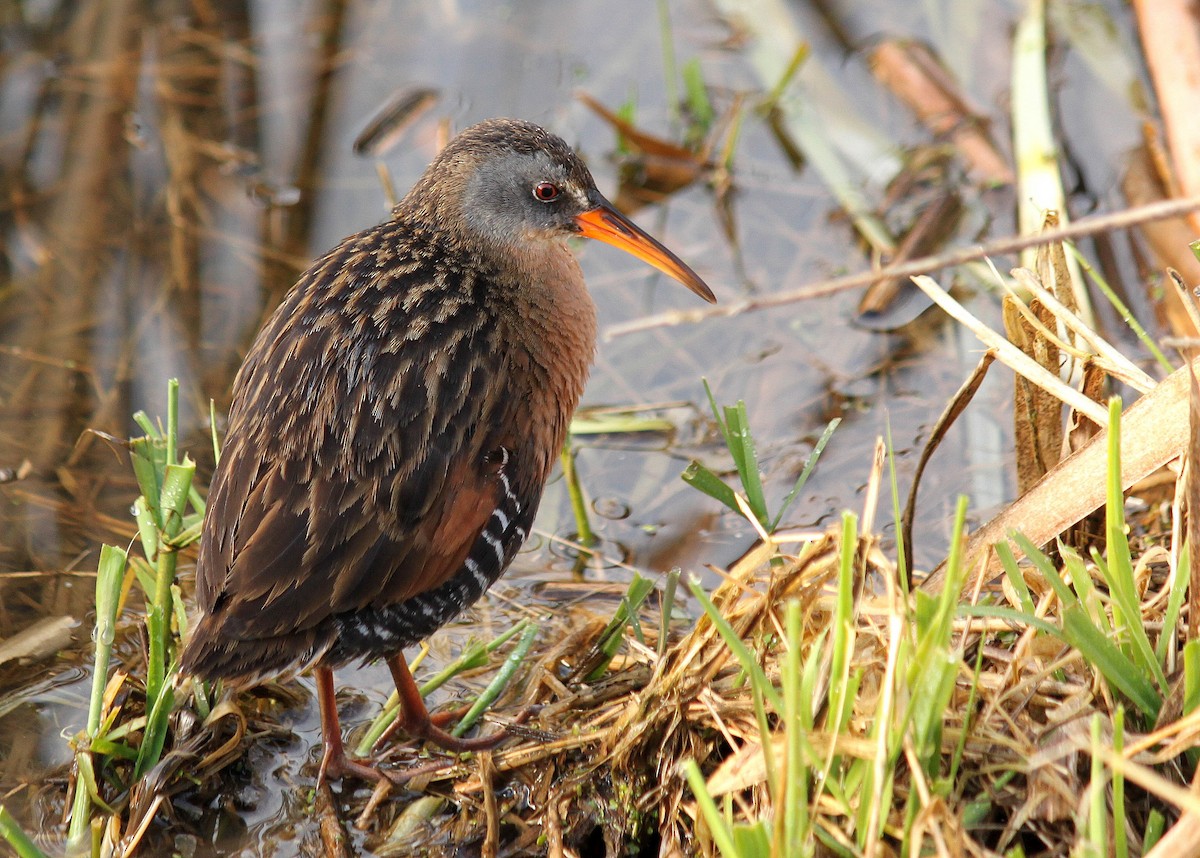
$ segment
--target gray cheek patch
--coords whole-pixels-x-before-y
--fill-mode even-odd
[[[510,242],[517,236],[555,228],[562,202],[587,205],[586,197],[572,188],[570,200],[561,200],[558,204],[537,201],[532,190],[540,181],[550,181],[562,187],[567,184],[567,176],[544,153],[528,154],[513,153],[502,157],[490,159],[474,171],[467,183],[463,201],[463,219],[470,230],[494,242]]]

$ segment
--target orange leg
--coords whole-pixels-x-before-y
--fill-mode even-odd
[[[452,752],[465,752],[491,749],[510,735],[506,728],[487,736],[461,740],[440,728],[456,716],[461,717],[465,709],[430,716],[402,654],[387,659],[400,697],[400,709],[394,722],[375,744],[377,748],[397,731],[402,729],[414,738],[428,741]],[[318,782],[350,776],[369,781],[399,784],[409,779],[414,772],[390,773],[351,758],[346,752],[340,730],[332,668],[314,668],[324,750]],[[520,723],[530,716],[536,707],[531,707],[520,714],[515,723]]]
[[[400,708],[396,719],[376,744],[377,747],[401,728],[412,737],[430,742],[452,752],[462,752],[492,749],[510,735],[507,729],[502,729],[488,736],[471,739],[460,739],[440,728],[458,713],[442,713],[431,717],[403,656],[399,654],[386,660],[396,685],[400,703]]]
[[[396,782],[388,774],[372,766],[353,760],[346,754],[340,730],[340,724],[337,710],[332,669],[319,667],[314,670],[317,687],[318,704],[321,718],[324,752],[318,778],[319,785],[327,778],[340,779],[348,775],[368,781],[383,782]]]

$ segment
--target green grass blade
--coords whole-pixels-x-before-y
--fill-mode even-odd
[[[145,496],[139,496],[133,505],[133,512],[138,528],[139,536],[146,559],[153,563],[156,558],[158,551],[158,524],[155,516],[147,503]]]
[[[805,484],[833,433],[841,422],[841,418],[833,418],[826,427],[817,443],[807,458],[801,473],[788,495],[784,498],[776,515],[770,524],[768,532],[773,532],[777,529],[782,518]],[[898,503],[895,489],[893,485],[893,500]],[[897,521],[899,521],[899,510],[896,506]],[[906,575],[902,575],[902,580],[906,579]],[[897,535],[901,529],[897,527]],[[899,556],[903,557],[902,549]],[[895,475],[893,470],[893,483]]]
[[[1160,808],[1151,808],[1148,813],[1146,823],[1142,833],[1143,839],[1143,846],[1142,855],[1149,855],[1154,848],[1162,838],[1166,828],[1166,817]]]
[[[722,436],[726,448],[732,450],[733,446],[733,440],[730,435],[729,429],[722,415],[722,410],[717,403],[707,378],[703,378],[702,382],[711,411],[718,428]]]
[[[1063,606],[1079,603],[1079,599],[1073,590],[1068,586],[1055,568],[1049,557],[1020,532],[1011,531],[1008,538],[1017,545],[1028,559],[1034,564],[1051,585]]]
[[[1123,321],[1166,373],[1170,374],[1175,368],[1133,313],[1123,302],[1104,277],[1088,261],[1078,250],[1073,242],[1062,242],[1065,249],[1097,287],[1108,302],[1117,312]]]
[[[680,567],[674,567],[667,574],[660,606],[660,620],[659,637],[656,648],[659,658],[665,653],[670,633],[670,626],[678,584],[681,573]]]
[[[476,641],[470,641],[456,659],[420,686],[420,694],[424,698],[459,674],[486,665],[489,654],[500,648],[513,638],[525,632],[530,621],[522,620],[487,644]],[[399,710],[398,694],[393,692],[381,712],[374,720],[355,749],[356,756],[364,757],[370,754],[375,744],[395,719]]]
[[[763,819],[750,824],[735,824],[732,829],[735,853],[740,858],[772,858],[771,841],[769,832]],[[798,855],[802,853],[796,853],[788,853]]]
[[[166,465],[165,451],[157,440],[148,436],[129,440],[130,460],[136,481],[156,524],[161,528],[162,520],[159,508],[159,503],[162,490],[162,478]]]
[[[1185,716],[1194,711],[1200,702],[1200,640],[1191,639],[1184,646],[1182,656],[1184,675],[1184,696],[1182,712]]]
[[[853,625],[853,603],[858,545],[857,517],[853,513],[845,512],[842,517],[837,595],[831,641],[832,645],[830,676],[828,728],[833,733],[839,732],[850,714],[854,701],[850,691],[848,681],[851,658],[854,651],[855,633]]]
[[[974,605],[964,604],[959,607],[958,612],[959,616],[985,618],[996,618],[1010,621],[1019,626],[1024,625],[1032,626],[1045,633],[1053,635],[1062,639],[1062,631],[1048,621],[1012,608],[996,605]]]
[[[529,622],[526,626],[519,641],[485,690],[476,700],[467,713],[450,733],[456,737],[461,736],[477,722],[482,715],[497,699],[522,665],[541,628],[535,623]]]
[[[721,853],[726,858],[741,858],[731,832],[708,791],[704,777],[695,761],[689,758],[682,761],[680,766],[696,800],[701,815]]]
[[[1136,595],[1126,591],[1125,585],[1117,583],[1116,579],[1126,574],[1132,575],[1132,567],[1127,572],[1114,571],[1105,563],[1098,561],[1097,565],[1101,570],[1108,584],[1115,620],[1119,618],[1119,623],[1114,622],[1114,629],[1129,645],[1123,649],[1141,670],[1154,678],[1161,693],[1165,693],[1169,686],[1161,666],[1156,657],[1142,621],[1139,604]],[[1132,590],[1132,580],[1128,589]]]
[[[79,778],[88,794],[90,802],[100,807],[107,814],[117,814],[115,810],[101,798],[96,779],[91,755],[82,753],[77,755],[76,761],[78,765],[77,772]]]
[[[1019,608],[1027,615],[1031,617],[1035,614],[1036,608],[1030,591],[1009,544],[1005,542],[1000,542],[993,545],[1006,576],[1018,596]]]
[[[799,70],[811,53],[811,45],[806,41],[800,41],[797,45],[794,53],[770,89],[766,97],[761,104],[761,109],[767,111],[776,109],[777,102],[781,99],[785,91],[791,84]]]
[[[1088,788],[1088,821],[1085,834],[1084,855],[1104,856],[1108,854],[1107,815],[1107,797],[1106,780],[1103,762],[1105,743],[1102,737],[1101,718],[1097,712],[1090,720],[1091,748],[1091,763],[1090,782]]]
[[[976,658],[966,707],[961,710],[964,714],[964,724],[952,757],[946,782],[950,784],[957,783],[959,770],[963,761],[967,745],[967,741],[972,732],[970,728],[975,716],[980,689],[979,684],[984,665],[985,647],[980,646],[976,648]]]
[[[142,777],[159,762],[168,732],[168,722],[174,700],[173,688],[170,682],[163,681],[156,696],[150,705],[142,741],[135,766],[135,779]]]
[[[95,649],[87,726],[88,747],[77,752],[75,756],[77,774],[67,841],[75,848],[82,848],[88,834],[94,785],[88,789],[87,775],[91,770],[90,741],[97,736],[101,728],[103,697],[108,678],[108,667],[115,638],[116,617],[127,557],[122,549],[108,545],[103,545],[97,568],[96,597]]]
[[[188,502],[189,492],[195,472],[195,462],[186,455],[182,463],[170,464],[165,467],[159,507],[162,517],[162,529],[166,537],[174,537],[182,528]]]
[[[784,698],[785,764],[782,803],[777,795],[773,802],[779,809],[783,824],[783,855],[801,855],[809,834],[808,802],[809,784],[809,772],[804,760],[803,741],[806,731],[802,695],[803,669],[800,653],[802,638],[800,603],[790,599],[785,606],[785,633],[787,648],[784,661],[783,686]],[[769,747],[764,743],[764,754],[770,754]]]
[[[815,727],[816,715],[821,702],[818,697],[818,691],[821,675],[822,655],[829,630],[827,626],[818,633],[811,646],[809,656],[804,662],[800,680],[800,688],[799,709],[796,715],[805,734]]]
[[[754,439],[750,430],[744,401],[740,401],[734,406],[719,407],[708,383],[704,380],[705,391],[717,425],[733,461],[748,504],[759,524],[765,529],[772,529],[772,521],[767,508]],[[685,472],[683,479],[733,509],[740,511],[733,491],[726,486],[710,471],[694,461]]]
[[[3,838],[14,851],[18,858],[46,858],[45,853],[40,850],[34,842],[19,825],[4,805],[0,805],[0,838]]]
[[[769,738],[772,734],[765,703],[765,693],[766,681],[760,682],[752,677],[750,686],[752,704],[759,735],[765,743],[769,743]],[[764,744],[763,760],[769,796],[779,796],[782,791],[778,761],[770,751],[770,744]]]
[[[488,653],[487,647],[477,641],[472,641],[463,650],[457,659],[420,687],[421,697],[426,696],[463,671],[481,667],[487,663]],[[362,757],[368,756],[379,739],[394,722],[399,711],[399,695],[394,691],[381,712],[371,723],[355,749],[355,755]],[[525,630],[523,622],[508,631],[516,632]]]
[[[893,517],[893,523],[896,545],[897,576],[902,592],[907,596],[909,592],[910,573],[907,564],[907,552],[904,536],[903,516],[900,504],[901,497],[898,484],[895,449],[892,438],[890,418],[885,420],[885,434]]]
[[[577,413],[570,422],[569,435],[573,437],[593,435],[613,435],[643,433],[669,433],[676,429],[676,424],[669,419],[636,413],[612,412],[614,413]]]
[[[737,634],[727,620],[722,616],[695,577],[691,577],[688,583],[688,587],[718,631],[753,684],[760,688],[764,697],[770,704],[774,712],[781,714],[784,710],[782,697],[778,690],[767,678],[758,660],[746,644]]]
[[[646,598],[654,589],[654,582],[634,572],[634,578],[630,583],[625,597],[600,635],[596,645],[604,655],[604,660],[586,676],[585,681],[592,682],[603,676],[623,641],[623,632],[626,626],[637,621],[637,613]]]
[[[162,433],[160,427],[143,411],[139,410],[132,415],[132,419],[143,431],[146,438],[157,441],[162,439]]]
[[[177,464],[178,418],[178,403],[179,383],[177,378],[170,378],[168,382],[166,443],[166,464],[169,466]]]
[[[159,698],[171,658],[171,634],[172,598],[171,589],[175,582],[177,554],[173,551],[158,551],[155,586],[147,619],[149,646],[149,657],[147,663],[146,689],[148,699],[154,700]],[[166,465],[160,501],[160,544],[173,538],[180,532],[187,503],[189,490],[195,470],[195,462],[186,456],[181,464]]]
[[[1093,624],[1082,606],[1077,603],[1063,609],[1063,631],[1069,643],[1080,651],[1090,664],[1094,666],[1109,683],[1126,695],[1151,722],[1156,718],[1162,702],[1154,686],[1136,666],[1106,637]]]
[[[1154,677],[1161,693],[1165,694],[1169,685],[1146,632],[1141,613],[1124,514],[1124,494],[1121,476],[1120,431],[1122,404],[1120,397],[1110,398],[1109,407],[1106,524],[1108,584],[1116,606],[1120,608],[1125,620],[1124,632],[1129,636],[1139,666]]]
[[[1177,629],[1181,608],[1188,591],[1190,575],[1183,571],[1191,569],[1190,556],[1191,547],[1189,541],[1185,540],[1183,548],[1180,553],[1178,565],[1174,575],[1163,620],[1163,631],[1159,637],[1155,652],[1158,663],[1164,665],[1167,661],[1168,650],[1175,636],[1167,630]]]
[[[91,799],[89,791],[82,775],[76,778],[75,791],[72,802],[68,831],[67,848],[68,854],[84,854],[88,851],[86,846],[90,829]],[[87,755],[81,753],[76,755],[76,765],[81,769],[80,760]]]
[[[734,446],[730,448],[738,468],[739,477],[746,494],[747,502],[764,528],[770,527],[771,521],[767,508],[755,443],[749,427],[746,409],[744,401],[739,400],[735,406],[726,408],[726,421],[730,428],[730,434],[734,440]]]
[[[716,116],[704,81],[702,68],[698,58],[692,58],[684,64],[681,71],[685,90],[688,111],[696,127],[690,136],[705,137],[711,128]]]
[[[576,526],[575,540],[586,548],[596,545],[597,539],[591,526],[585,496],[576,465],[575,454],[570,437],[568,437],[560,454],[561,467]]]
[[[939,748],[944,716],[961,662],[961,652],[951,648],[954,619],[957,613],[963,576],[962,549],[968,499],[960,497],[957,505],[947,566],[946,584],[934,603],[922,606],[923,599],[918,598],[918,628],[916,645],[907,676],[912,692],[906,719],[911,725],[918,758],[927,766],[931,775],[936,775],[937,769],[933,759]]]
[[[1119,770],[1114,770],[1112,774],[1112,797],[1115,858],[1129,858],[1128,831],[1126,824],[1126,803],[1124,774]],[[1112,751],[1116,757],[1121,757],[1124,749],[1125,711],[1123,706],[1118,705],[1114,713],[1113,722]]]
[[[99,729],[102,712],[103,693],[108,681],[108,667],[116,632],[115,626],[120,594],[126,567],[126,554],[121,548],[103,544],[97,568],[96,597],[95,651],[87,728],[89,737],[94,737]]]
[[[1066,575],[1069,576],[1070,584],[1077,596],[1077,601],[1085,608],[1094,625],[1107,636],[1112,636],[1114,626],[1105,608],[1105,604],[1093,584],[1091,576],[1082,558],[1073,550],[1059,541],[1059,551],[1062,558]],[[1101,572],[1102,577],[1107,579],[1109,575],[1102,558],[1095,554],[1094,559]]]
[[[705,466],[696,461],[692,461],[681,475],[683,481],[741,515],[742,511],[737,502],[735,492],[719,477]]]
[[[678,122],[679,115],[678,75],[670,16],[670,5],[669,0],[658,0],[658,8],[659,24],[664,73],[664,87],[668,106],[672,117]]]
[[[921,663],[922,667],[912,678],[912,712],[911,723],[916,754],[925,766],[928,775],[936,776],[938,772],[937,759],[940,746],[945,714],[951,698],[962,659],[961,654],[946,647],[940,647],[927,652]]]

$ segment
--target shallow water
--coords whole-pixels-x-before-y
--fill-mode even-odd
[[[558,132],[584,153],[604,193],[616,193],[615,135],[573,95],[581,89],[612,108],[632,100],[638,126],[669,138],[679,129],[665,81],[659,6],[642,0],[605,2],[212,2],[145,4],[122,0],[9,4],[1,32],[0,153],[5,191],[0,209],[0,469],[29,464],[30,475],[0,487],[0,638],[44,617],[68,616],[86,625],[99,542],[127,543],[134,532],[127,510],[136,493],[126,463],[89,428],[124,437],[134,431],[130,412],[162,413],[166,378],[181,379],[184,429],[208,479],[207,402],[224,412],[232,373],[261,320],[312,257],[388,212],[381,167],[402,194],[436,151],[440,121],[457,128],[496,114],[530,118]],[[978,360],[979,344],[933,312],[888,334],[855,323],[857,295],[846,293],[766,312],[601,341],[585,406],[681,403],[661,411],[676,427],[670,435],[580,437],[578,464],[607,551],[652,574],[727,563],[752,544],[751,528],[678,480],[690,457],[724,468],[700,382],[707,377],[720,402],[745,401],[765,465],[769,498],[783,498],[828,419],[844,421],[786,522],[825,528],[846,508],[860,511],[873,443],[890,428],[902,487],[941,406]],[[871,263],[815,170],[794,166],[771,129],[751,107],[762,95],[745,40],[706,1],[668,3],[676,60],[698,60],[718,114],[745,111],[733,160],[733,243],[723,230],[713,190],[700,181],[635,216],[706,278],[723,304],[865,268]],[[845,105],[900,149],[928,143],[928,135],[869,75],[864,50],[882,34],[928,39],[980,106],[1005,150],[1009,38],[1017,4],[930,2],[918,4],[851,3],[792,9],[818,60],[847,95]],[[84,721],[87,673],[78,667],[89,636],[77,630],[75,644],[56,657],[0,664],[0,787],[20,811],[27,784],[69,758],[61,736]],[[926,568],[942,556],[955,496],[966,492],[979,519],[1012,494],[1007,378],[995,372],[966,423],[954,429],[923,482],[916,559]],[[1124,152],[1138,141],[1137,115],[1109,93],[1068,45],[1053,57],[1064,145],[1072,157],[1076,214],[1121,203],[1117,186]],[[605,327],[663,309],[696,307],[696,298],[630,257],[593,243],[578,250]],[[255,758],[264,768],[245,843],[285,830],[307,837],[285,790],[318,739],[315,707],[291,713],[298,741]],[[529,599],[536,584],[570,579],[573,558],[552,547],[544,534],[568,536],[574,529],[561,480],[548,488],[534,539],[505,581],[509,595]],[[388,149],[368,158],[351,151],[356,136],[395,92],[430,86],[439,97]],[[952,244],[1005,235],[1013,229],[1014,192],[963,187],[966,212]],[[1137,269],[1125,235],[1106,243],[1110,280],[1133,291]],[[387,696],[387,671],[377,667],[339,675],[342,682],[373,704]],[[995,297],[964,281],[974,312],[996,323]],[[479,628],[462,625],[434,640],[435,661]],[[591,580],[626,580],[625,570],[602,563],[584,573]],[[1129,297],[1144,322],[1153,322],[1136,293]],[[892,517],[886,492],[880,520]]]

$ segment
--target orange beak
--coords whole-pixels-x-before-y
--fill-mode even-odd
[[[715,303],[716,299],[711,290],[697,274],[673,253],[621,214],[606,200],[597,194],[599,205],[575,217],[575,222],[583,236],[601,241],[623,250],[644,261],[686,286],[692,291],[710,303]]]

